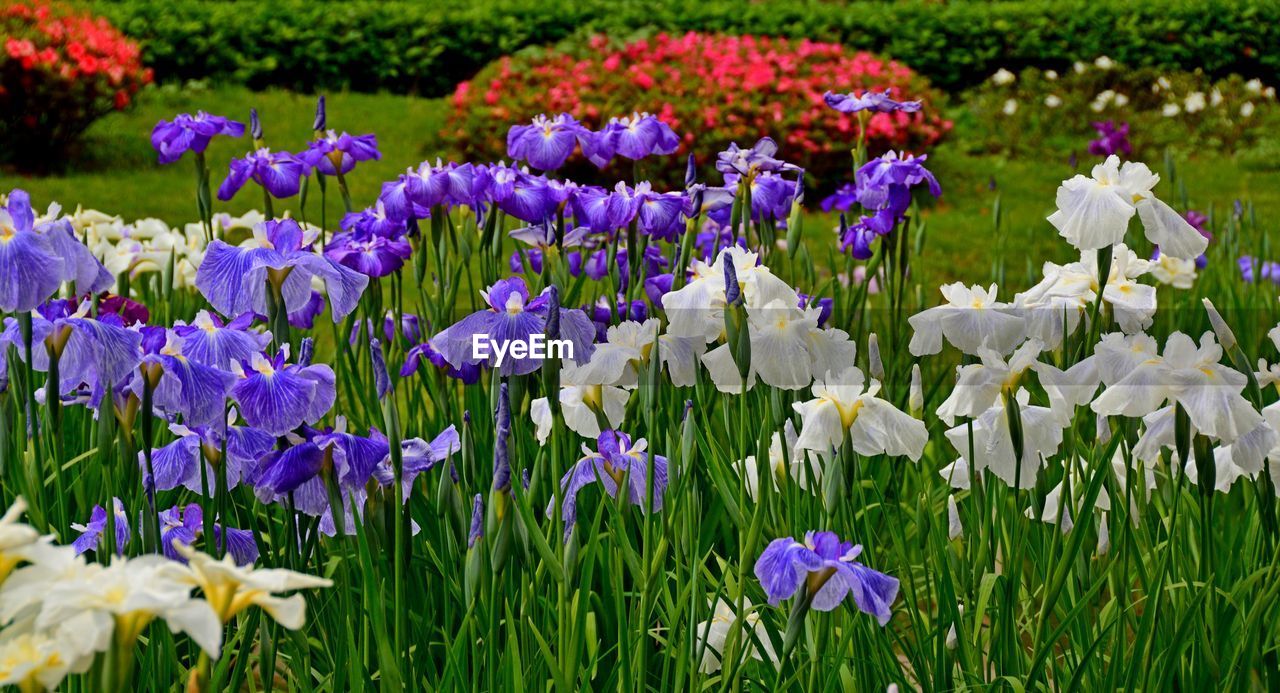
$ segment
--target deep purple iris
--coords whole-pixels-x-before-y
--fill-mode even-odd
[[[684,231],[684,224],[686,217],[690,212],[690,201],[687,193],[683,191],[673,191],[664,193],[654,192],[649,182],[639,182],[634,189],[634,197],[637,209],[637,224],[640,231],[660,240],[673,241]]]
[[[829,91],[824,94],[824,100],[829,107],[844,113],[851,113],[861,111],[869,111],[879,113],[886,113],[898,111],[913,113],[920,111],[922,107],[921,101],[898,101],[892,98],[892,88],[886,88],[884,92],[876,92],[872,90],[863,90],[860,95],[855,92],[844,94],[839,94]]]
[[[309,174],[310,168],[309,163],[294,155],[284,151],[272,152],[266,147],[247,154],[244,158],[234,159],[230,162],[230,172],[219,188],[217,194],[218,198],[223,201],[228,201],[251,179],[275,198],[288,198],[299,193],[302,178]]]
[[[399,270],[411,253],[411,247],[408,241],[402,238],[394,238],[378,235],[365,235],[352,232],[345,232],[335,235],[325,250],[325,256],[368,277],[377,278],[387,276]]]
[[[244,124],[227,118],[198,111],[195,116],[188,114],[179,114],[172,121],[160,120],[153,129],[151,137],[152,146],[159,154],[159,163],[168,164],[177,161],[186,151],[204,152],[213,136],[223,135],[234,137],[242,137],[245,131]]]
[[[344,132],[339,135],[330,129],[324,136],[310,142],[307,150],[298,155],[301,159],[324,175],[333,176],[339,173],[345,174],[351,171],[359,161],[376,160],[382,158],[377,146],[376,136],[372,134],[354,136]]]
[[[803,583],[812,599],[811,607],[819,611],[832,611],[851,594],[859,611],[875,616],[883,627],[891,618],[891,608],[899,589],[899,580],[874,570],[856,561],[862,550],[862,546],[843,541],[833,532],[807,532],[803,544],[790,537],[773,540],[766,548],[756,563],[754,570],[772,606],[793,596]]]
[[[834,210],[842,212],[847,211],[857,202],[857,195],[855,186],[851,183],[844,183],[831,195],[821,201],[820,206],[823,212],[829,213]]]
[[[503,375],[523,375],[539,369],[543,359],[530,356],[518,358],[509,352],[515,342],[530,344],[532,335],[545,335],[549,303],[548,290],[532,298],[523,279],[517,276],[497,282],[482,294],[488,306],[485,310],[477,311],[434,336],[430,343],[453,367],[461,369],[464,365],[485,363]],[[594,331],[587,316],[578,310],[562,309],[560,313],[560,338],[572,343],[572,360],[580,364],[588,362],[594,349]],[[475,353],[474,348],[478,340],[490,345],[487,355]],[[497,352],[500,348],[506,354],[499,365]]]
[[[543,176],[536,176],[522,170],[500,163],[487,167],[489,185],[484,201],[491,202],[508,215],[532,224],[541,223],[552,215],[558,204],[547,179]]]
[[[680,145],[680,138],[668,125],[655,116],[647,113],[634,113],[629,117],[613,118],[599,131],[591,134],[583,143],[584,152],[589,160],[600,168],[604,168],[616,155],[633,160],[639,160],[651,155],[666,155],[674,153]]]
[[[594,233],[607,233],[627,226],[637,215],[639,201],[632,190],[624,182],[619,182],[612,191],[595,186],[584,186],[577,189],[570,200],[577,226],[585,227]]]
[[[1132,147],[1128,137],[1130,127],[1128,123],[1117,124],[1112,121],[1093,122],[1092,126],[1098,134],[1098,138],[1090,141],[1088,145],[1088,150],[1091,154],[1105,157],[1113,155],[1128,155],[1132,153]]]
[[[551,118],[544,115],[535,116],[530,124],[512,126],[507,135],[507,153],[512,159],[524,161],[534,168],[543,171],[551,171],[560,168],[581,142],[584,148],[591,133],[569,114],[562,113]]]
[[[569,537],[577,518],[577,496],[583,488],[598,482],[610,497],[617,497],[619,490],[625,486],[628,499],[632,504],[645,508],[649,495],[648,482],[650,461],[653,466],[652,512],[661,512],[669,479],[668,463],[665,457],[656,454],[650,459],[644,439],[635,442],[625,433],[613,430],[605,430],[597,437],[597,449],[573,465],[561,479],[562,497],[562,517],[565,527],[565,541]],[[547,508],[548,517],[553,514],[554,504]]]

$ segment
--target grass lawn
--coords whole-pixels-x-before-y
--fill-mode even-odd
[[[193,176],[186,160],[165,168],[157,164],[148,138],[156,120],[201,109],[246,119],[250,106],[260,109],[268,141],[295,150],[311,137],[314,98],[283,91],[254,92],[233,86],[210,89],[155,88],[144,94],[135,110],[103,119],[90,130],[81,151],[73,157],[65,176],[27,177],[0,171],[1,188],[24,187],[40,206],[56,199],[69,209],[81,205],[119,214],[128,219],[158,217],[172,224],[195,219]],[[934,279],[976,280],[989,274],[988,250],[993,238],[991,212],[997,193],[990,190],[992,178],[997,184],[1011,256],[1010,272],[1018,272],[1019,254],[1036,267],[1046,259],[1064,259],[1064,247],[1044,218],[1053,209],[1055,188],[1061,180],[1073,174],[1065,156],[1046,161],[1014,160],[992,155],[972,155],[945,144],[931,155],[931,163],[945,191],[938,206],[927,210],[928,236],[922,272]],[[349,180],[357,206],[375,199],[381,182],[425,158],[441,155],[436,140],[448,108],[446,100],[384,95],[337,93],[328,96],[329,124],[337,129],[378,134],[383,160],[362,165]],[[1192,208],[1226,210],[1236,198],[1254,201],[1260,220],[1280,218],[1280,171],[1245,171],[1227,157],[1208,157],[1178,163]],[[242,154],[246,141],[222,141],[214,143],[209,153],[216,188],[231,157]],[[215,202],[217,210],[239,213],[262,204],[252,184],[230,203]],[[826,243],[818,237],[836,224],[833,218],[814,215],[805,226],[808,242]],[[336,193],[328,201],[330,225],[342,212]],[[1165,185],[1159,193],[1176,206],[1177,195]],[[952,138],[965,138],[961,120]],[[1159,157],[1152,157],[1153,168],[1160,170]]]

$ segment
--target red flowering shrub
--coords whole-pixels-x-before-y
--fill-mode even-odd
[[[925,100],[922,113],[872,114],[867,123],[868,146],[873,156],[892,148],[918,152],[936,143],[952,126],[939,115],[940,94],[929,87],[927,81],[902,64],[832,43],[760,37],[690,33],[680,36],[664,34],[623,43],[598,36],[554,49],[505,57],[487,66],[473,79],[458,86],[453,96],[453,110],[442,135],[457,157],[478,160],[504,159],[507,128],[542,113],[568,112],[594,130],[613,117],[644,111],[658,115],[683,137],[680,155],[692,151],[705,158],[735,141],[744,146],[767,134],[779,142],[783,158],[803,166],[827,186],[850,172],[850,150],[857,139],[857,115],[839,113],[824,104],[823,92],[892,88],[895,99]],[[651,161],[642,162],[645,174],[677,182],[684,167],[684,156],[665,157],[662,172],[653,170]],[[566,175],[590,177],[590,166],[577,154]]]
[[[35,0],[22,0],[0,8],[0,123],[0,156],[22,166],[44,168],[57,165],[56,159],[94,120],[114,110],[126,109],[139,89],[152,79],[151,71],[142,66],[139,47],[101,18],[61,5]]]

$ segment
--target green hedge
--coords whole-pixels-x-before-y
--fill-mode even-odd
[[[835,40],[900,59],[944,89],[955,90],[976,83],[1001,67],[1060,66],[1105,54],[1126,64],[1275,78],[1280,66],[1280,3],[1275,0],[1129,0],[1121,4],[1088,0],[1016,0],[991,4],[972,2],[805,2],[798,0],[434,0],[424,3],[410,2],[273,0],[268,2],[129,0],[91,3],[127,33],[143,42],[147,60],[161,80],[209,78],[261,87],[277,85],[303,90],[346,88],[363,91],[385,90],[434,96],[446,93],[489,61],[527,46],[548,44],[591,31],[628,34],[645,29],[718,31]]]

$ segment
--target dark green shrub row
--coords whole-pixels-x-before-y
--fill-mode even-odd
[[[146,58],[160,80],[209,78],[260,87],[276,85],[305,90],[343,88],[441,95],[493,59],[527,46],[551,43],[588,32],[627,34],[640,30],[707,31],[840,41],[854,47],[883,53],[904,62],[944,89],[955,90],[975,83],[1002,67],[1016,71],[1027,66],[1054,67],[1106,55],[1130,65],[1262,76],[1280,74],[1280,2],[1273,0],[1133,0],[1113,3],[1094,0],[1016,0],[998,3],[854,2],[845,3],[790,0],[471,0],[317,2],[313,0],[174,2],[170,0],[129,0],[93,3],[95,8],[144,45]]]

